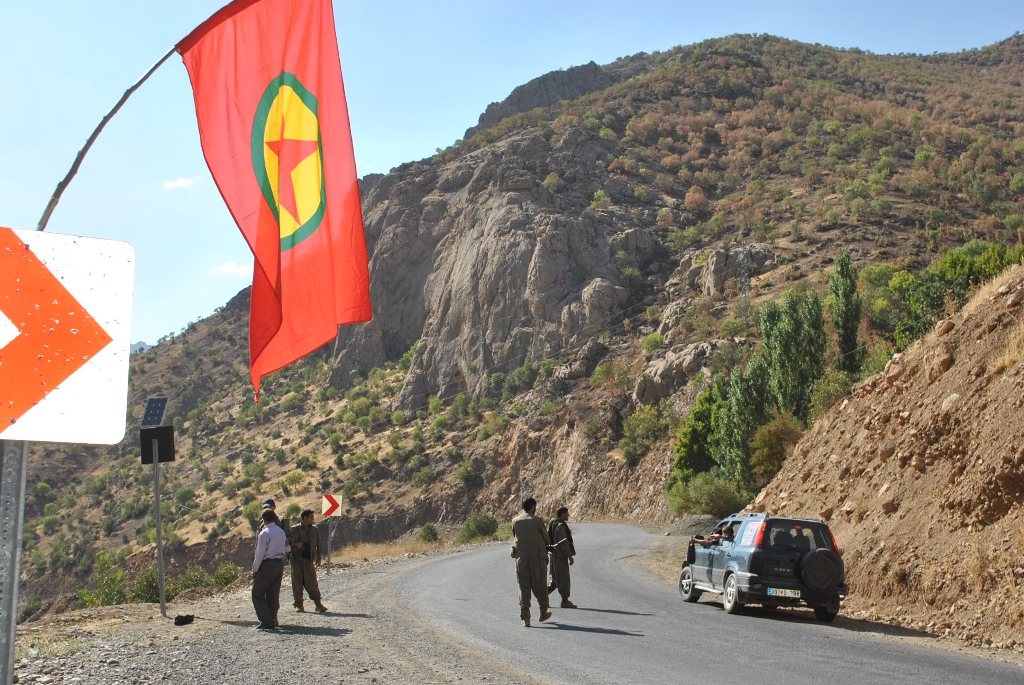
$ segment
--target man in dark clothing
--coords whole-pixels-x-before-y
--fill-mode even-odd
[[[569,510],[564,506],[558,509],[556,516],[549,525],[548,532],[552,547],[550,553],[551,575],[551,581],[547,589],[549,594],[557,588],[561,597],[561,608],[577,608],[575,604],[570,601],[570,574],[569,567],[573,564],[576,553],[571,532],[568,525]]]
[[[542,518],[536,516],[536,499],[529,497],[523,501],[523,512],[512,520],[512,530],[515,549],[516,573],[520,594],[520,610],[523,627],[530,627],[530,614],[531,592],[537,599],[540,611],[539,621],[543,622],[550,618],[548,595],[546,591],[548,534]]]
[[[297,611],[304,612],[304,590],[315,603],[316,612],[322,613],[328,610],[322,603],[316,570],[321,561],[320,541],[318,528],[314,523],[314,512],[307,509],[301,513],[301,525],[293,530],[290,542],[292,551],[291,566],[291,574],[294,604]]]

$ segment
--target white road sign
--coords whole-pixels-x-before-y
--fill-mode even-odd
[[[114,444],[122,439],[125,428],[135,255],[131,245],[121,242],[0,227],[0,440]]]

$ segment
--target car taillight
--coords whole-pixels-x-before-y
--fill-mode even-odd
[[[837,554],[842,555],[842,552],[835,539],[830,529],[829,528],[828,533],[834,550]]]
[[[761,548],[762,546],[765,533],[766,529],[766,521],[762,521],[759,526],[755,535],[753,544],[754,548]]]

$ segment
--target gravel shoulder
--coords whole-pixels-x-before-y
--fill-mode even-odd
[[[407,573],[452,552],[438,552],[363,563],[345,568],[333,567],[329,575],[321,569],[319,576],[327,613],[296,613],[291,606],[291,589],[287,578],[282,589],[281,630],[271,632],[257,631],[247,584],[212,596],[168,603],[166,619],[155,604],[122,605],[75,611],[18,627],[15,683],[88,683],[92,685],[138,685],[171,681],[179,685],[219,684],[228,685],[290,681],[298,677],[305,684],[409,682],[426,683],[482,682],[515,685],[538,682],[532,677],[473,653],[413,617],[400,606],[392,587],[397,574]],[[180,614],[194,615],[194,623],[175,627],[173,617]]]

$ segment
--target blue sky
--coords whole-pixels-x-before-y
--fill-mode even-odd
[[[766,33],[808,42],[881,53],[952,52],[989,45],[1024,29],[1024,3],[1019,0],[934,1],[736,0],[726,4],[683,0],[524,0],[514,3],[479,0],[392,1],[335,0],[335,14],[359,175],[386,171],[404,162],[421,159],[461,138],[490,102],[503,100],[513,88],[546,72],[590,62],[602,64],[639,52],[651,52],[736,33]],[[251,281],[251,255],[216,191],[202,157],[187,73],[176,54],[133,96],[102,133],[51,218],[46,231],[129,241],[136,249],[136,281],[132,339],[150,342],[211,314]],[[126,89],[183,36],[223,5],[222,0],[181,0],[161,3],[124,0],[13,0],[0,6],[5,86],[0,108],[0,225],[34,230],[49,198],[91,132]]]

